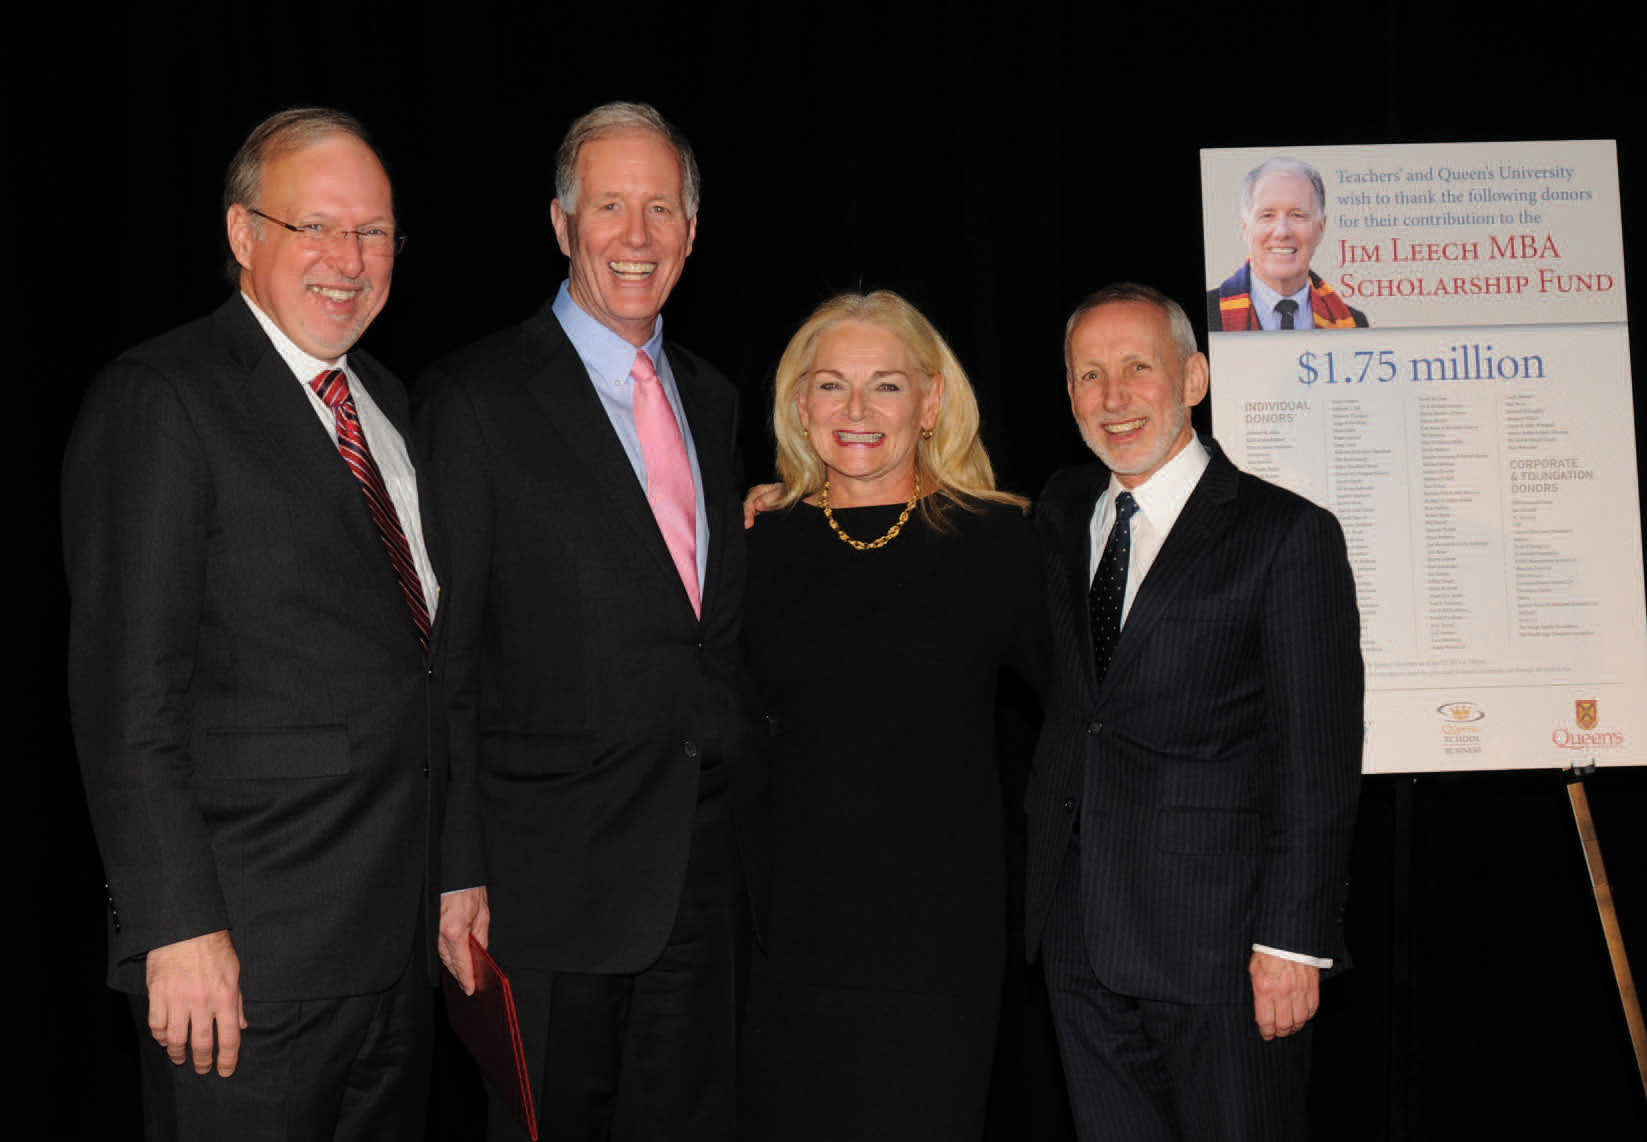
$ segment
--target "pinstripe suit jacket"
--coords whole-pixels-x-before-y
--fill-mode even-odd
[[[1031,959],[1037,953],[1051,898],[1078,817],[1085,944],[1097,977],[1113,991],[1169,1003],[1225,1003],[1251,998],[1246,968],[1253,943],[1315,955],[1341,957],[1340,910],[1358,790],[1363,722],[1363,676],[1356,597],[1341,529],[1331,513],[1292,493],[1238,471],[1211,440],[1211,461],[1137,591],[1103,685],[1095,685],[1088,608],[1090,519],[1110,474],[1099,464],[1064,470],[1051,479],[1038,505],[1055,653],[1047,713],[1026,797],[1029,836],[1026,939]]]

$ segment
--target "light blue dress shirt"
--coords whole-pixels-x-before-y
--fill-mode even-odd
[[[551,309],[575,348],[644,492],[648,486],[646,467],[635,422],[633,396],[634,382],[630,375],[638,348],[584,311],[570,296],[569,282],[563,281]],[[695,492],[696,560],[700,592],[705,578],[709,537],[701,471],[692,433],[671,368],[663,349],[661,314],[644,349],[650,356],[684,437]]]

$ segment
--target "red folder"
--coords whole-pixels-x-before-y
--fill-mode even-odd
[[[509,981],[494,959],[470,934],[470,954],[476,985],[474,995],[466,995],[449,970],[443,976],[443,990],[451,1027],[476,1060],[483,1074],[507,1104],[511,1106],[534,1142],[538,1139],[534,1103],[524,1056],[520,1026]]]

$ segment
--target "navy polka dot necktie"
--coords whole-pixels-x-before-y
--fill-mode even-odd
[[[1105,677],[1119,636],[1126,588],[1130,550],[1130,519],[1139,506],[1130,492],[1122,491],[1116,496],[1114,507],[1115,519],[1104,548],[1089,593],[1096,680],[1101,684]]]

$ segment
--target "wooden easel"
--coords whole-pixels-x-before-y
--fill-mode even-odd
[[[1588,801],[1584,778],[1596,772],[1593,762],[1586,766],[1576,766],[1566,772],[1567,789],[1613,968],[1614,974],[1632,1041],[1643,1090],[1647,1094],[1647,1030],[1631,973],[1613,899]]]

